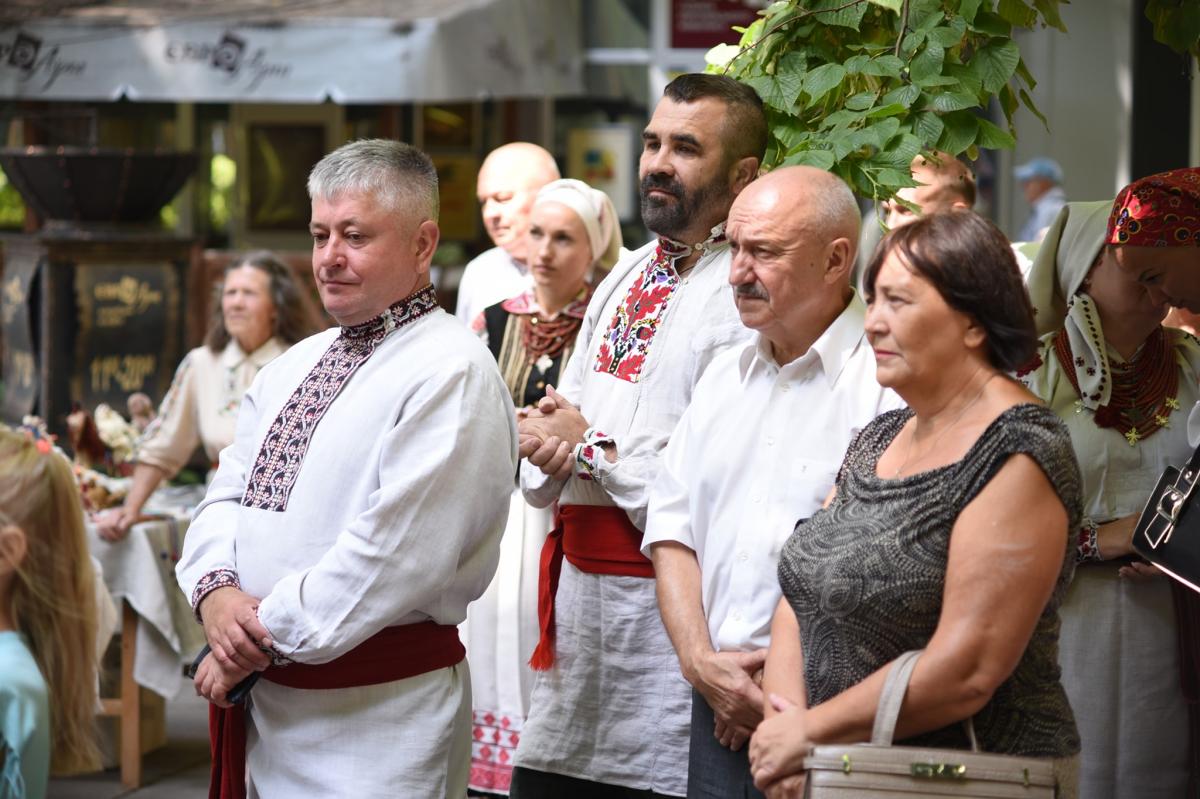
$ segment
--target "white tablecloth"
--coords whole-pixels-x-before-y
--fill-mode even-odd
[[[146,507],[147,514],[159,514],[164,517],[135,525],[126,538],[115,543],[100,539],[91,523],[87,525],[90,551],[102,567],[105,583],[115,602],[128,601],[139,617],[134,674],[137,683],[168,699],[174,698],[188,683],[182,676],[181,665],[190,662],[204,644],[203,629],[195,620],[187,599],[179,589],[174,574],[174,567],[181,551],[191,509],[200,499],[204,489],[188,488],[165,488],[156,493]]]

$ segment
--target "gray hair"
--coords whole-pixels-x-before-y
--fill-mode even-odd
[[[371,195],[383,206],[395,212],[410,212],[437,221],[439,208],[438,178],[433,163],[426,154],[409,144],[391,139],[364,139],[345,144],[325,156],[312,169],[307,184],[309,197],[331,199],[346,193]]]
[[[809,228],[827,233],[830,240],[841,235],[848,237],[856,249],[861,221],[861,213],[852,191],[843,179],[832,173],[825,173],[810,184],[810,189],[807,193],[810,204],[807,210],[809,217],[806,224]]]

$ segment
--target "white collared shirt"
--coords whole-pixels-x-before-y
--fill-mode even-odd
[[[472,325],[477,317],[489,306],[516,296],[531,288],[533,284],[532,275],[527,266],[513,258],[506,250],[498,246],[485,251],[468,263],[459,283],[455,315],[463,324]]]
[[[696,387],[693,400],[670,438],[650,499],[643,553],[656,542],[676,541],[694,550],[701,568],[703,605],[713,646],[721,651],[747,651],[768,646],[771,617],[781,595],[777,575],[778,552],[798,522],[819,510],[832,487],[850,441],[857,432],[880,413],[904,405],[897,395],[877,384],[875,357],[864,335],[865,307],[857,295],[804,355],[781,367],[775,362],[769,343],[761,336],[716,358]]]

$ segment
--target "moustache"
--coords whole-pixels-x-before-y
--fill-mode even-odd
[[[646,197],[651,190],[659,190],[670,194],[678,198],[684,193],[683,186],[677,180],[666,175],[656,173],[647,174],[640,182],[640,192],[642,197]]]
[[[751,283],[741,284],[735,287],[735,295],[740,297],[763,300],[768,300],[769,296],[765,288],[758,281]]]

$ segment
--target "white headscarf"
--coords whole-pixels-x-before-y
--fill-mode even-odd
[[[1078,293],[1103,247],[1112,201],[1066,204],[1049,228],[1034,261],[1029,275],[1028,286],[1039,337],[1065,328],[1074,360],[1073,364],[1083,405],[1093,410],[1109,402],[1112,387],[1106,343],[1095,303],[1086,293]]]
[[[587,233],[592,255],[593,263],[608,271],[615,263],[623,243],[619,223],[611,199],[603,192],[575,179],[559,179],[545,185],[536,196],[533,207],[548,203],[559,203],[571,209],[581,220]]]

